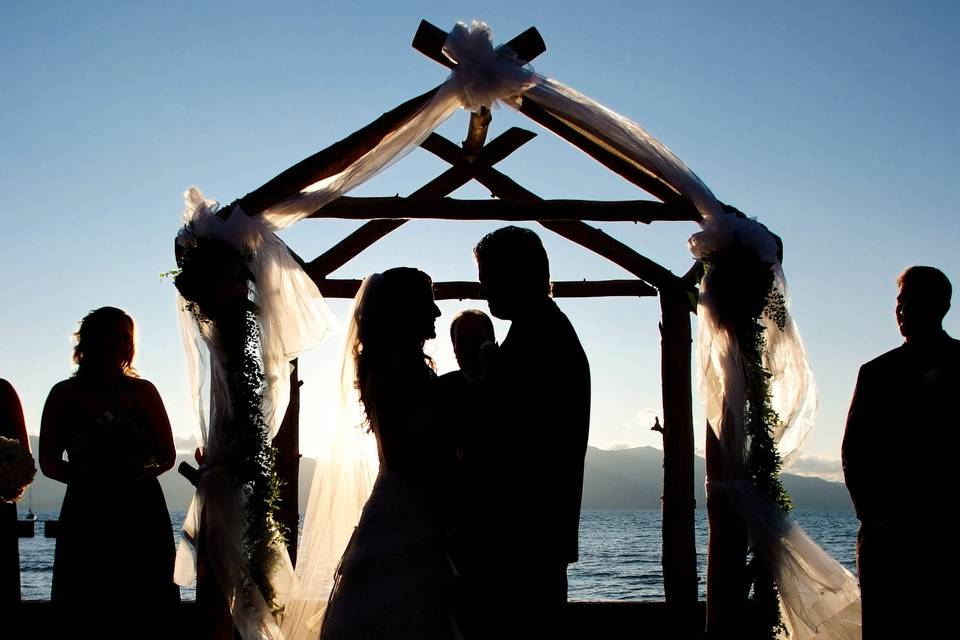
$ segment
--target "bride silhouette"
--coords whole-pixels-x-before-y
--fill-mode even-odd
[[[354,379],[363,407],[366,426],[375,436],[380,465],[379,474],[339,566],[320,634],[323,640],[358,638],[458,639],[459,635],[451,613],[449,597],[453,575],[444,551],[439,498],[443,484],[443,465],[434,398],[436,376],[431,358],[423,353],[424,341],[435,337],[435,320],[441,314],[434,301],[431,278],[417,269],[400,267],[367,277],[357,297],[350,332],[348,357],[352,357],[356,372]]]

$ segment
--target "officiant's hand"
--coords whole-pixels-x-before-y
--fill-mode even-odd
[[[202,477],[202,476],[209,468],[205,461],[205,453],[203,447],[196,447],[194,454],[194,458],[198,465],[198,477]]]
[[[500,347],[496,341],[486,341],[480,345],[480,356],[486,370],[488,371],[494,368],[498,363],[500,355]]]

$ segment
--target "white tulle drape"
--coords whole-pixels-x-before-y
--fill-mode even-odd
[[[603,144],[697,208],[703,217],[703,229],[691,247],[729,241],[735,224],[700,180],[674,154],[635,123],[554,80],[533,73],[507,49],[493,47],[489,27],[476,21],[469,27],[459,23],[450,33],[443,52],[458,65],[428,102],[366,154],[339,173],[314,184],[253,218],[236,209],[226,221],[212,215],[212,206],[195,188],[187,192],[186,220],[198,236],[216,238],[248,252],[250,268],[256,278],[256,301],[261,310],[261,356],[268,385],[262,406],[272,435],[278,427],[286,405],[288,361],[320,340],[334,322],[315,287],[273,233],[287,227],[375,175],[414,148],[460,107],[473,110],[500,102],[515,108],[527,99]],[[376,472],[375,444],[361,428],[356,398],[344,398],[343,405],[349,408],[333,426],[302,425],[306,429],[323,428],[326,445],[310,493],[295,580],[287,562],[276,571],[277,588],[286,609],[279,621],[260,603],[229,599],[244,638],[316,639],[337,564],[356,523]],[[837,621],[836,611],[848,612],[856,598],[849,575],[779,513],[769,513],[743,488],[744,510],[756,510],[756,545],[769,550],[770,563],[777,567],[786,616],[795,637],[814,637],[809,629],[823,629]],[[787,425],[779,440],[784,456],[801,442],[811,416],[809,373],[796,330],[790,321],[784,333],[768,335],[769,353],[767,365],[778,375],[773,384],[775,407]],[[208,450],[208,463],[216,467],[217,425],[229,407],[217,337],[197,326],[188,312],[181,313],[201,436]],[[239,528],[234,526],[242,499],[236,488],[207,472],[190,509],[177,566],[178,581],[185,585],[192,577],[191,536],[195,536],[201,507],[207,506],[207,525],[230,544],[210,550],[236,575],[242,569]],[[741,391],[730,372],[737,367],[737,345],[711,321],[708,289],[700,300],[700,373],[709,415],[714,418]],[[728,432],[721,439],[743,446],[742,423],[710,419],[715,429]],[[212,399],[208,408],[203,401],[207,391]],[[826,637],[852,637],[839,632]],[[778,265],[778,284],[784,285]]]
[[[794,639],[824,638],[851,640],[861,637],[859,590],[855,577],[811,540],[800,527],[783,515],[773,502],[744,477],[748,442],[744,428],[744,411],[747,385],[744,356],[733,327],[721,321],[719,310],[725,302],[718,299],[712,278],[722,269],[722,265],[708,269],[701,283],[698,311],[697,357],[699,381],[708,421],[719,441],[725,478],[708,478],[708,495],[724,494],[746,524],[751,549],[776,578],[787,637]],[[813,426],[817,404],[815,386],[798,330],[789,312],[781,329],[773,317],[761,316],[767,346],[762,365],[770,374],[771,403],[782,422],[772,435],[784,462],[794,455]],[[702,230],[690,239],[689,246],[694,256],[709,263],[711,257],[736,247],[753,252],[773,270],[773,286],[787,304],[789,297],[774,238],[760,223],[725,212],[709,213],[701,208]]]
[[[242,516],[248,496],[225,468],[222,427],[229,421],[232,407],[223,348],[214,323],[198,323],[181,297],[178,304],[200,439],[204,449],[204,470],[185,520],[175,568],[175,581],[183,586],[195,582],[197,541],[203,516],[207,556],[230,607],[236,627],[244,638],[280,638],[279,627],[266,600],[258,590],[242,588],[254,583],[244,547]],[[289,399],[290,361],[305,350],[316,347],[336,322],[314,283],[302,270],[264,220],[236,210],[226,219],[216,216],[216,203],[205,199],[198,189],[190,188],[185,194],[184,226],[176,241],[186,247],[200,238],[216,239],[243,254],[256,283],[251,295],[259,310],[257,317],[260,341],[259,356],[264,380],[261,407],[270,439],[277,433]],[[294,581],[293,568],[285,549],[274,542],[277,560],[266,573],[280,603],[286,601]]]
[[[349,314],[350,321],[341,346],[341,368],[338,384],[339,411],[336,422],[321,427],[323,442],[307,505],[298,558],[298,579],[286,605],[281,627],[286,640],[313,640],[318,638],[324,612],[332,589],[339,560],[351,537],[363,507],[370,495],[379,467],[376,443],[373,435],[363,428],[364,420],[358,391],[355,386],[356,374],[354,350],[358,340],[356,318],[371,282],[371,277],[364,280]]]

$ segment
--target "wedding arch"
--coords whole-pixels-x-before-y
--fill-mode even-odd
[[[182,318],[197,406],[208,457],[185,527],[177,578],[190,581],[195,551],[214,579],[198,587],[198,599],[222,597],[243,637],[309,637],[320,615],[329,566],[343,548],[345,526],[363,495],[338,512],[345,523],[314,525],[309,509],[304,534],[312,549],[323,547],[326,561],[310,560],[318,575],[308,579],[296,572],[299,380],[286,364],[321,338],[326,328],[321,296],[353,298],[361,281],[329,279],[332,272],[410,219],[530,221],[596,253],[634,276],[627,280],[553,282],[554,297],[657,296],[660,303],[664,467],[662,560],[666,605],[674,624],[693,635],[699,618],[694,519],[691,312],[699,312],[699,370],[708,415],[707,470],[715,497],[708,499],[710,526],[707,615],[717,631],[740,624],[742,594],[730,584],[743,578],[747,544],[755,556],[768,556],[784,613],[781,625],[795,637],[812,637],[841,611],[848,621],[858,601],[847,573],[807,548],[808,539],[744,481],[751,450],[764,434],[785,453],[797,449],[812,421],[812,379],[787,307],[776,236],[720,202],[673,153],[633,122],[556,81],[536,74],[526,65],[546,49],[533,27],[496,49],[486,24],[458,25],[449,34],[423,20],[412,47],[453,71],[443,84],[394,108],[357,132],[289,168],[264,185],[222,208],[191,188],[177,247]],[[611,202],[542,199],[497,170],[494,166],[536,136],[516,127],[487,142],[490,107],[496,100],[518,111],[658,199]],[[695,221],[703,229],[690,240],[695,262],[680,277],[589,223]],[[451,166],[407,197],[353,198],[343,195],[418,145]],[[304,218],[346,218],[366,222],[319,257],[306,261],[293,254],[274,233]],[[459,146],[433,131],[460,107],[472,111],[465,141]],[[437,281],[437,299],[478,299],[479,283]],[[494,200],[455,200],[446,196],[473,179],[489,190]],[[832,600],[830,609],[790,600],[809,591]],[[748,431],[760,396],[761,432]],[[278,531],[292,532],[283,551]]]

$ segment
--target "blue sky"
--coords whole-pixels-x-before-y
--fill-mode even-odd
[[[820,415],[805,454],[835,460],[858,365],[899,343],[893,312],[896,274],[911,263],[938,265],[960,287],[960,173],[955,157],[959,144],[960,5],[952,2],[674,2],[596,2],[430,2],[333,4],[320,2],[86,2],[3,3],[0,7],[0,219],[4,233],[0,262],[0,374],[18,387],[32,433],[36,432],[48,388],[70,373],[71,334],[86,311],[106,304],[124,307],[139,321],[138,370],[160,388],[178,437],[192,431],[172,285],[157,275],[174,267],[172,247],[182,208],[181,193],[192,184],[224,203],[250,191],[293,163],[349,134],[387,110],[442,81],[446,71],[408,46],[421,17],[447,29],[458,20],[485,19],[499,43],[534,24],[549,47],[533,66],[638,122],[677,153],[721,199],[756,217],[783,238],[793,306],[820,387]],[[658,309],[656,299],[561,301],[579,330],[592,365],[595,391],[591,442],[600,446],[655,443],[648,417],[660,412]],[[540,135],[499,167],[529,189],[546,198],[632,199],[649,197],[531,122],[504,109],[493,112],[492,135],[518,125]],[[475,279],[471,246],[496,223],[409,223],[337,272],[336,277],[354,277],[399,264],[419,266],[438,279]],[[692,264],[685,243],[695,224],[599,226],[679,274]],[[555,279],[628,278],[621,269],[543,230]],[[418,150],[354,194],[405,195],[444,170],[443,163]],[[282,236],[302,257],[313,258],[357,226],[350,222],[306,221]],[[337,346],[332,342],[305,363],[305,394],[318,403]],[[459,304],[444,304],[434,351],[442,368],[451,366],[444,332]],[[440,132],[461,141],[468,117],[458,113]],[[960,335],[960,314],[954,309],[944,323],[949,333]],[[475,184],[456,193],[462,197],[485,197]]]

